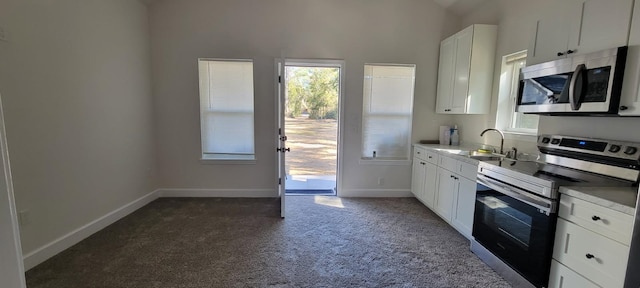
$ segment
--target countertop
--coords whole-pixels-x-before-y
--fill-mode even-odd
[[[579,199],[599,205],[633,216],[635,215],[635,211],[638,193],[638,187],[573,187],[575,186],[567,187],[560,186],[559,192]]]
[[[429,144],[412,144],[416,147],[420,147],[432,150],[444,156],[448,156],[467,163],[473,165],[478,165],[479,160],[470,158],[467,156],[470,150],[471,151],[477,150],[478,146],[476,145],[467,145],[453,146],[449,145]]]

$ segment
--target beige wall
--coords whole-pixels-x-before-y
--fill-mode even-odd
[[[461,140],[473,142],[482,142],[494,145],[500,142],[495,138],[480,139],[479,132],[486,128],[493,128],[495,124],[496,107],[498,91],[498,76],[500,72],[501,56],[527,49],[531,37],[532,25],[543,12],[563,0],[539,0],[535,1],[519,0],[489,0],[489,1],[462,19],[459,29],[474,23],[491,24],[499,24],[496,57],[496,66],[493,89],[492,108],[490,114],[470,116],[462,115],[456,116],[455,121],[461,125]],[[539,134],[545,133],[633,141],[640,142],[640,133],[635,132],[631,127],[635,127],[640,124],[640,118],[584,117],[561,117],[541,116],[539,124]],[[535,143],[512,138],[506,140],[505,147],[516,146],[526,151],[536,151]]]
[[[150,192],[155,188],[153,176],[155,164],[150,75],[150,59],[147,10],[139,1],[123,0],[62,0],[50,1],[28,0],[0,0],[0,23],[9,33],[9,42],[0,42],[0,88],[5,111],[7,134],[12,167],[17,209],[29,211],[28,224],[21,227],[23,250],[26,254]]]
[[[431,1],[413,0],[386,1],[382,0],[327,0],[323,1],[297,0],[273,0],[195,1],[160,1],[150,6],[151,39],[160,185],[163,188],[241,189],[237,196],[257,190],[266,190],[269,195],[275,195],[275,129],[274,60],[283,48],[289,58],[318,58],[341,59],[346,61],[346,80],[343,107],[345,111],[343,137],[344,167],[342,195],[366,194],[376,189],[409,192],[411,166],[379,166],[359,164],[361,137],[363,63],[412,63],[417,65],[413,139],[437,139],[438,125],[451,123],[451,117],[434,114],[439,44],[439,40],[456,30],[457,20]],[[199,162],[200,146],[197,57],[254,59],[256,139],[257,165],[206,165]],[[378,185],[377,177],[384,177],[384,185]]]

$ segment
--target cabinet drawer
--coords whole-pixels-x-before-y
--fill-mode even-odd
[[[603,287],[622,287],[624,282],[629,251],[629,247],[576,225],[563,219],[558,219],[553,256],[554,259],[581,275],[585,275],[589,279],[595,283]]]
[[[606,236],[626,245],[630,245],[632,231],[634,218],[630,215],[623,213],[570,196],[562,193],[560,201],[559,214],[560,217],[590,230]]]
[[[475,182],[477,177],[477,172],[478,168],[477,165],[474,165],[459,161],[459,169],[458,171],[460,175]]]
[[[414,154],[413,156],[420,159],[433,164],[437,164],[438,155],[436,152],[420,147],[414,147]]]
[[[578,274],[570,269],[554,260],[552,259],[550,276],[549,283],[548,287],[553,288],[570,288],[574,287],[587,288],[601,288],[597,285]]]
[[[452,172],[459,172],[458,164],[458,160],[448,157],[440,155],[439,157],[439,161],[438,166],[439,166]]]

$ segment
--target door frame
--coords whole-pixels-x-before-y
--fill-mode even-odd
[[[7,144],[4,117],[2,110],[2,101],[0,100],[0,175],[4,181],[0,180],[0,230],[4,235],[3,240],[10,240],[8,241],[0,241],[0,268],[0,279],[4,279],[5,283],[12,287],[26,287],[25,272],[16,207]]]
[[[346,64],[344,60],[336,59],[321,59],[299,58],[285,58],[285,62],[283,66],[283,73],[286,66],[309,67],[331,67],[340,69],[339,78],[338,109],[337,133],[336,186],[336,196],[340,196],[340,192],[342,191],[342,177],[344,132],[344,106]],[[275,60],[276,86],[275,92],[276,96],[275,111],[277,115],[279,106],[278,96],[278,66],[280,63],[281,58],[276,58]],[[278,117],[276,117],[276,126],[275,133],[278,134]],[[276,192],[278,187],[276,184]]]

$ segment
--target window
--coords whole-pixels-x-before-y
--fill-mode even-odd
[[[366,64],[364,68],[363,107],[363,130],[362,155],[363,159],[396,160],[408,160],[410,151],[412,116],[414,91],[415,65],[400,65]]]
[[[199,59],[200,101],[202,160],[254,160],[254,98],[253,75],[253,62],[249,60],[229,60]]]
[[[514,54],[507,55],[502,58],[502,64],[500,78],[499,95],[497,111],[496,128],[509,132],[524,134],[537,134],[538,122],[539,116],[530,114],[525,114],[520,112],[516,112],[517,99],[520,79],[520,69],[526,65],[527,51],[522,51]]]

